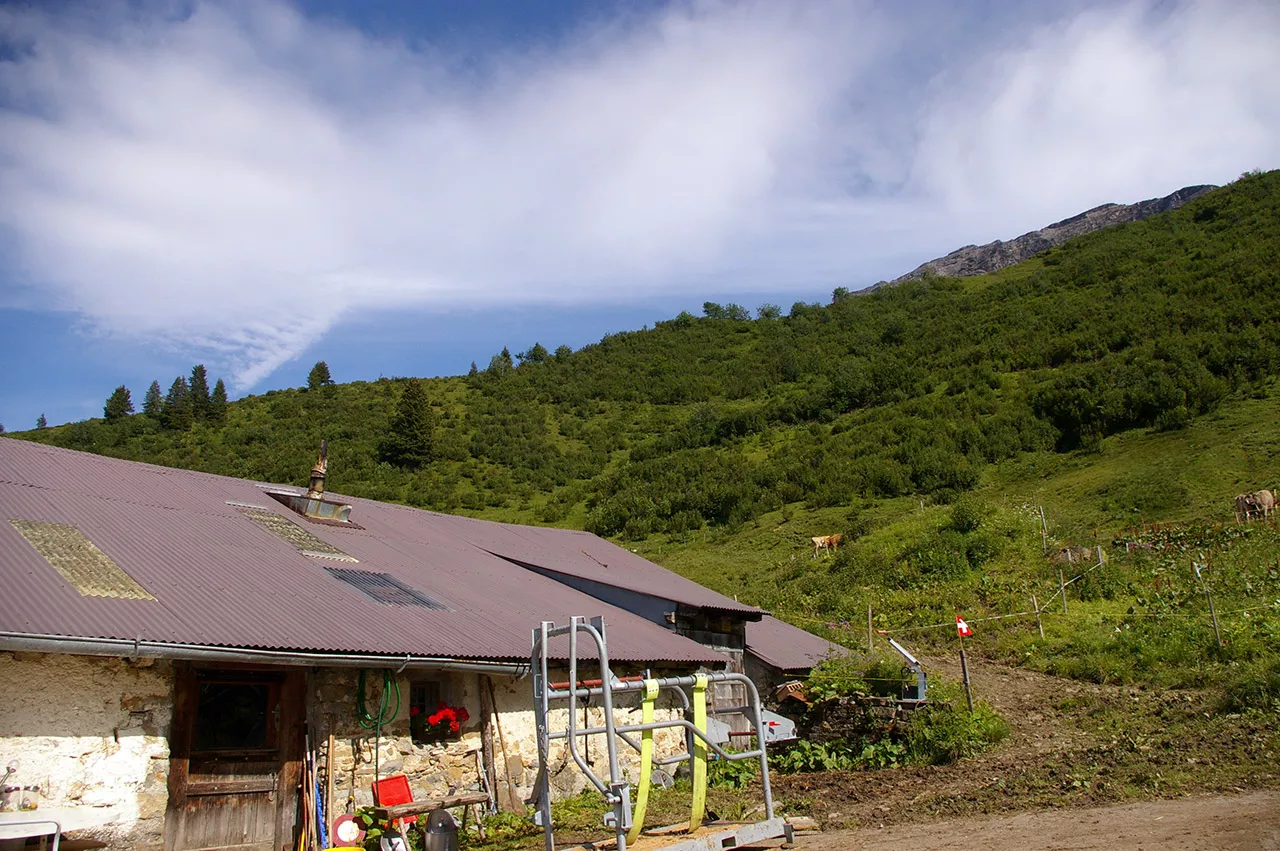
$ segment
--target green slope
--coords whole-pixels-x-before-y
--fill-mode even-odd
[[[1157,522],[1203,523],[1228,519],[1233,494],[1273,485],[1279,422],[1273,379],[1280,364],[1280,172],[1248,175],[1171,213],[1083,237],[997,274],[961,280],[930,278],[858,296],[837,290],[830,305],[796,303],[787,315],[746,321],[715,305],[701,319],[685,314],[652,329],[616,334],[579,351],[535,349],[470,376],[425,381],[435,414],[431,464],[415,471],[380,463],[377,448],[401,394],[402,380],[276,391],[232,403],[225,424],[175,432],[140,414],[111,425],[96,419],[18,436],[111,455],[278,482],[304,482],[321,438],[330,440],[330,486],[334,491],[498,519],[575,526],[610,536],[700,581],[850,642],[870,603],[886,629],[922,626],[953,617],[956,608],[991,614],[1018,611],[1053,592],[1057,574],[1042,555],[1038,508],[1043,506],[1053,544],[1109,545],[1127,529]],[[1144,609],[1154,587],[1179,589],[1179,606],[1199,605],[1187,568],[1168,565],[1164,549],[1115,559],[1072,592],[1088,627],[1063,619],[1044,642],[1030,639],[1026,618],[992,622],[987,650],[1049,667],[1094,653],[1068,637],[1131,634],[1111,619]],[[1264,627],[1219,652],[1175,660],[1178,681],[1228,682],[1239,665],[1270,664],[1266,630],[1275,626],[1280,592],[1260,556],[1236,567],[1249,586],[1225,593],[1229,606],[1261,608]],[[1276,544],[1268,530],[1239,539],[1212,530],[1194,532],[1197,545],[1231,564]],[[840,530],[848,539],[837,558],[814,562],[808,538]],[[1158,678],[1116,657],[1110,677]],[[1168,642],[1143,627],[1144,641]]]

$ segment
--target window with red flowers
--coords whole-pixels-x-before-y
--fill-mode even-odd
[[[449,705],[446,684],[436,679],[411,682],[410,697],[410,728],[414,743],[431,743],[455,738],[461,733],[462,727],[470,718],[465,707]]]

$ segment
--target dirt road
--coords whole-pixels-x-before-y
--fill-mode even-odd
[[[1155,851],[1236,851],[1280,851],[1280,792],[1271,790],[1240,795],[1195,797],[1099,807],[1030,812],[1006,817],[986,817],[942,820],[929,823],[832,831],[797,838],[799,851],[832,851],[855,848],[859,851],[971,851],[1020,851],[1025,848],[1040,851]]]

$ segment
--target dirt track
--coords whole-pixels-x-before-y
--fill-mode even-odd
[[[775,777],[774,794],[791,811],[812,816],[825,832],[804,838],[799,847],[813,851],[841,848],[891,849],[1129,849],[1184,848],[1280,850],[1280,736],[1273,717],[1220,715],[1208,698],[1195,692],[1150,690],[1066,680],[974,659],[971,663],[975,695],[993,703],[1012,726],[1009,738],[991,751],[945,766],[913,766],[875,771],[802,774]],[[930,668],[955,676],[947,660],[936,660]]]
[[[1046,851],[1112,851],[1136,851],[1142,849],[1213,851],[1248,849],[1280,851],[1280,792],[1268,791],[1240,795],[1186,798],[1101,807],[1033,812],[1004,817],[949,819],[930,823],[826,832],[797,839],[799,851],[833,851],[837,849],[859,849],[863,851],[949,851],[1039,849]]]

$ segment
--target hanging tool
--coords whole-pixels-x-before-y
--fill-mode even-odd
[[[640,761],[640,774],[632,826],[627,838],[628,843],[633,843],[640,838],[646,811],[652,775],[652,763],[654,746],[652,729],[644,729],[642,733]],[[645,679],[641,723],[647,725],[654,721],[656,700],[659,690],[658,681],[651,679]]]

